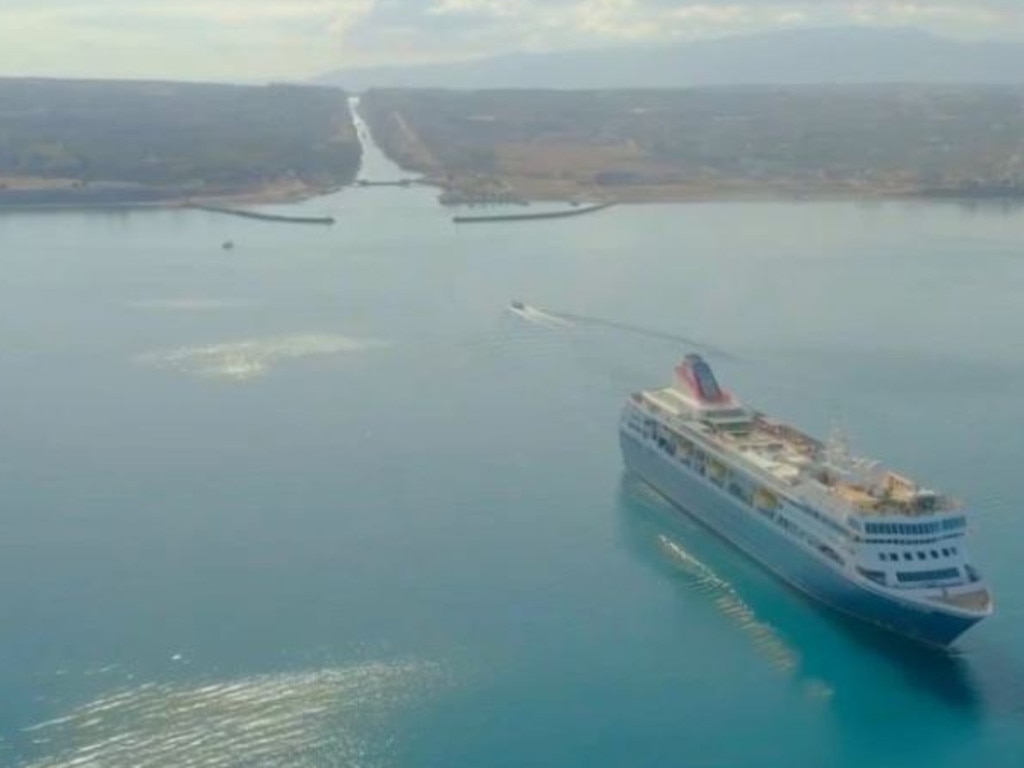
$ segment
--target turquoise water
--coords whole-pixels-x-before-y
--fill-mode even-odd
[[[1019,766],[1024,758],[1024,595],[1020,583],[1023,355],[1024,214],[941,205],[761,204],[622,207],[588,218],[522,225],[455,228],[427,190],[371,189],[303,203],[300,210],[338,216],[334,229],[277,226],[193,212],[0,216],[0,500],[0,764],[18,766],[747,766]],[[707,340],[733,353],[718,363],[720,377],[735,393],[818,434],[841,422],[853,446],[965,498],[976,512],[972,552],[994,586],[999,613],[963,638],[954,654],[940,657],[838,620],[790,592],[622,474],[616,439],[618,407],[628,391],[665,382],[683,347],[588,324],[529,323],[505,311],[510,299]],[[392,171],[371,155],[368,176]]]

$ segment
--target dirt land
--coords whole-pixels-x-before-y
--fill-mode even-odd
[[[209,190],[200,192],[178,188],[122,183],[102,183],[84,184],[76,179],[0,176],[0,209],[53,208],[162,207],[176,207],[186,204],[227,204],[252,205],[296,202],[332,191],[295,179],[288,179],[242,188],[215,191]]]
[[[1024,87],[885,85],[859,86],[709,88],[666,91],[505,91],[383,90],[364,93],[361,102],[378,144],[405,169],[430,175],[445,186],[447,199],[454,202],[497,202],[520,199],[579,199],[642,202],[751,199],[872,199],[910,196],[973,199],[1024,199]]]

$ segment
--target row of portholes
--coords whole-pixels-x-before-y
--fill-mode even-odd
[[[928,552],[919,549],[916,554],[918,560],[926,560],[929,556],[933,559],[938,559],[941,557],[949,557],[954,556],[958,553],[956,547],[949,548],[941,548],[941,551],[933,549]],[[900,554],[895,552],[889,553],[882,552],[878,555],[880,560],[884,561],[895,562],[900,561]],[[912,561],[914,558],[914,553],[910,551],[904,551],[901,558],[906,561]]]

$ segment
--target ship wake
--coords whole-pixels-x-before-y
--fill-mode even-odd
[[[510,311],[531,323],[554,329],[585,327],[603,328],[623,333],[669,342],[691,348],[727,360],[737,360],[735,356],[725,350],[690,337],[604,318],[545,309],[514,300],[510,306]]]
[[[511,312],[529,323],[547,328],[560,330],[573,328],[575,324],[568,319],[533,306],[519,302],[513,302],[510,306]]]
[[[755,647],[779,670],[790,671],[796,668],[798,660],[797,653],[788,646],[771,625],[759,619],[754,611],[738,594],[730,584],[668,536],[659,533],[658,546],[680,573],[686,577],[699,593],[708,595],[719,612],[734,622],[753,639]]]

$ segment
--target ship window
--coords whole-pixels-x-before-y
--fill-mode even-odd
[[[731,483],[729,488],[730,492],[745,503],[749,505],[752,500],[750,492],[745,488],[734,482]]]
[[[941,549],[943,556],[950,557],[951,553],[950,549],[946,548]]]
[[[913,557],[912,553],[908,551],[903,551],[903,559],[909,561],[913,559]]]
[[[920,560],[925,560],[927,557],[926,553],[922,551],[917,551],[917,558]]]
[[[931,549],[930,554],[933,559],[937,559],[939,556],[937,551],[936,550],[932,550]]]
[[[858,567],[857,570],[863,576],[877,583],[884,585],[885,583],[885,576],[884,572],[866,569]]]
[[[957,568],[947,568],[938,570],[909,572],[897,572],[897,580],[904,583],[911,582],[924,582],[944,580],[956,578],[960,575]]]

